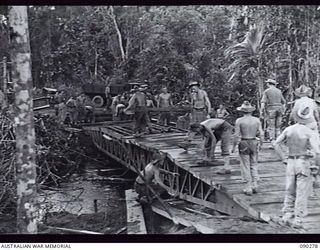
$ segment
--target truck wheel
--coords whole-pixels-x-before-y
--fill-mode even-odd
[[[104,104],[104,99],[100,96],[96,95],[98,96],[94,96],[92,99],[92,101],[95,107],[99,108],[103,106]]]

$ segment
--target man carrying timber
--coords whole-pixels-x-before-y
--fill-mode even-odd
[[[211,112],[211,104],[206,91],[200,89],[200,85],[197,81],[193,81],[189,83],[189,88],[191,91],[190,95],[191,103],[191,113],[190,126],[194,124],[199,124],[208,118],[210,118],[208,116]],[[188,135],[188,141],[192,140],[195,134],[193,132],[189,132]]]
[[[230,165],[230,153],[229,149],[231,140],[231,136],[233,128],[233,126],[226,121],[222,119],[216,118],[210,118],[200,123],[200,125],[194,124],[191,125],[191,130],[195,132],[199,132],[203,135],[204,139],[204,147],[206,155],[205,161],[209,161],[214,160],[214,154],[217,142],[221,140],[221,154],[224,159],[224,170],[216,172],[219,174],[231,174]]]
[[[133,110],[134,112],[134,129],[133,127],[135,134],[133,135],[137,137],[146,132],[146,128],[148,124],[148,119],[149,121],[146,105],[146,96],[143,92],[145,88],[138,87],[132,97],[130,98],[128,107],[124,110],[124,113],[128,113],[128,111]]]
[[[173,105],[171,95],[168,91],[167,87],[163,86],[165,87],[162,87],[161,92],[159,95],[158,100],[157,107],[161,109],[159,117],[159,125],[161,125],[168,126],[170,122],[171,112],[170,114],[170,109]]]
[[[295,90],[295,95],[301,98],[295,100],[295,102],[289,118],[291,122],[293,122],[291,121],[297,122],[297,112],[300,108],[302,106],[307,105],[310,109],[311,118],[310,123],[306,124],[308,127],[318,133],[319,114],[317,109],[317,105],[315,101],[309,97],[312,93],[312,89],[308,87],[305,85],[301,85],[300,87]]]
[[[315,165],[320,167],[320,141],[318,136],[314,136],[315,133],[309,127],[305,126],[313,121],[313,110],[305,104],[299,107],[296,114],[296,124],[287,127],[277,139],[275,143],[275,149],[282,159],[283,163],[287,165],[286,170],[286,188],[283,211],[284,213],[282,219],[284,223],[288,223],[290,219],[294,218],[292,225],[298,228],[302,227],[302,219],[307,213],[307,202],[310,194],[312,181],[311,174],[311,169],[310,158],[312,157],[309,152],[310,145],[315,154]],[[289,152],[288,160],[285,159],[284,153],[281,148],[281,143],[285,143],[288,148]]]
[[[286,101],[285,100],[281,92],[282,91],[275,86],[278,84],[275,80],[271,79],[269,79],[265,82],[268,84],[268,89],[266,89],[263,93],[262,99],[261,102],[261,106],[260,117],[265,117],[267,121],[267,125],[268,129],[267,128],[269,139],[272,141],[274,141],[280,133],[280,129],[282,118],[283,113],[284,115]],[[266,114],[266,117],[263,115]]]
[[[258,178],[259,180],[257,163],[258,157],[258,153],[259,141],[261,148],[263,141],[263,132],[260,120],[256,117],[252,117],[252,112],[256,109],[246,100],[242,105],[242,106],[237,108],[237,110],[243,112],[243,117],[236,119],[234,143],[232,151],[233,153],[238,145],[242,177],[247,187],[243,190],[246,195],[251,195],[257,192],[258,186]],[[257,134],[260,138],[260,141],[257,137]]]

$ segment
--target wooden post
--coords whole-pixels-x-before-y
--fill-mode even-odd
[[[27,234],[37,234],[36,205],[36,175],[35,152],[35,136],[32,105],[32,84],[31,61],[28,23],[27,6],[9,6],[9,26],[11,30],[10,37],[11,50],[10,51],[12,63],[12,78],[16,95],[15,102],[15,108],[16,112],[14,122],[16,138],[16,170],[17,192],[18,199],[17,202],[17,229],[18,233]]]

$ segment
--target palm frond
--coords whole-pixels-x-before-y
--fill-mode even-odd
[[[257,28],[255,24],[254,26],[250,27],[250,29],[246,36],[246,37],[243,43],[250,45],[247,47],[253,50],[252,51],[254,54],[257,53],[259,48],[262,44],[261,44],[263,36],[264,28],[264,26],[263,25],[259,25]]]
[[[258,27],[254,26],[253,25],[247,33],[243,42],[233,45],[226,49],[225,54],[227,58],[231,58],[237,56],[245,57],[250,56],[257,54],[258,51],[262,44],[263,38],[264,27],[263,25],[259,25]]]

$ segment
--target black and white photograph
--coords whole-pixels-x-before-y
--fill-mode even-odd
[[[0,235],[16,234],[45,235],[77,235],[83,237],[110,235],[191,235],[194,240],[202,235],[320,234],[320,5],[89,5],[0,5]]]

